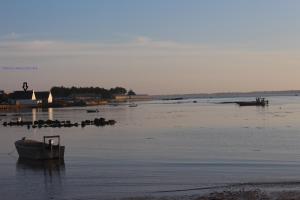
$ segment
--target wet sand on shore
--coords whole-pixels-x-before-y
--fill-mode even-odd
[[[137,197],[123,198],[120,200],[296,200],[300,199],[300,190],[294,190],[272,191],[268,191],[257,189],[252,189],[250,190],[227,190],[215,192],[200,195],[196,195],[174,196],[165,196],[157,197],[153,196]]]

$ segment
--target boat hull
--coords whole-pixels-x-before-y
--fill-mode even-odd
[[[98,113],[100,111],[98,110],[87,110],[87,113]]]
[[[51,146],[47,144],[41,142],[33,141],[19,140],[15,142],[15,146],[19,155],[19,158],[23,159],[42,160],[60,159],[64,159],[64,154],[65,148],[64,146],[54,145]]]
[[[255,102],[235,102],[240,106],[265,106],[268,104],[264,103],[260,103],[253,101]]]

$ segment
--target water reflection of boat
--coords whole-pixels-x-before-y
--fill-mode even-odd
[[[21,159],[19,158],[16,164],[17,176],[21,178],[22,180],[26,179],[30,180],[35,179],[35,181],[39,182],[42,184],[44,183],[43,189],[45,187],[49,187],[48,181],[49,182],[58,187],[62,187],[61,182],[61,178],[64,177],[65,173],[65,165],[64,160],[35,160]]]
[[[32,160],[19,158],[17,162],[17,168],[20,169],[29,169],[35,171],[43,170],[52,171],[61,171],[65,170],[65,165],[64,160]]]
[[[64,153],[65,147],[60,145],[60,136],[44,136],[43,142],[27,139],[25,137],[20,140],[16,141],[15,144],[17,151],[19,155],[19,158],[26,159],[40,160],[57,159],[64,159]],[[54,144],[54,139],[56,138],[57,140],[57,144]],[[47,142],[45,141],[48,140]]]
[[[88,108],[87,113],[98,113],[100,111],[97,109],[89,109]]]

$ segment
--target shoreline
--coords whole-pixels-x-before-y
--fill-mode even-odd
[[[183,195],[173,196],[162,196],[158,197],[152,196],[143,196],[131,197],[121,198],[118,200],[293,200],[300,199],[300,190],[292,190],[272,191],[268,191],[257,188],[252,189],[229,190],[211,192],[204,194]]]
[[[291,200],[295,200],[300,199],[300,181],[284,181],[282,182],[266,182],[244,183],[238,183],[225,185],[206,187],[183,189],[164,191],[159,191],[152,194],[141,196],[135,196],[119,198],[112,198],[115,200],[117,199],[122,200]]]

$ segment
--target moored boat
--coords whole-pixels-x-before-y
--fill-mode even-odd
[[[254,101],[249,101],[239,102],[235,102],[240,106],[266,106],[270,103],[269,102],[268,100],[265,100],[265,98],[256,98],[256,100]]]
[[[44,136],[43,141],[43,142],[27,139],[25,137],[15,142],[15,146],[19,155],[19,158],[23,159],[42,160],[60,159],[64,159],[64,155],[65,147],[60,145],[60,136],[56,135],[57,136]],[[55,144],[53,139],[57,139],[57,143]]]
[[[131,103],[130,105],[129,103],[129,107],[137,107],[139,105],[135,103]]]
[[[97,109],[89,109],[88,108],[87,113],[98,113],[100,111]]]

